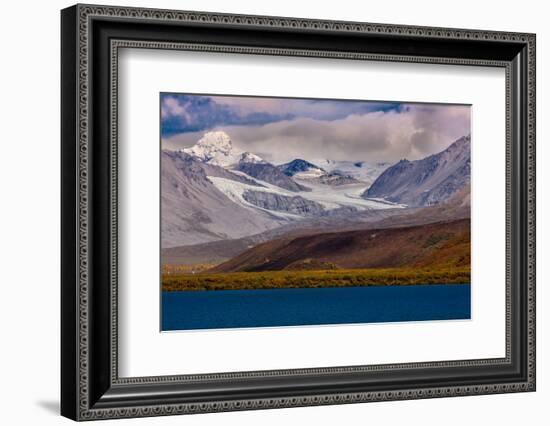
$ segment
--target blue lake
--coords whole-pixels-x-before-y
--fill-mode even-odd
[[[385,286],[363,287],[271,289],[163,292],[161,309],[162,331],[181,330],[256,327],[390,322],[462,319],[470,319],[470,299],[471,293],[470,284],[462,284],[454,285],[439,285]]]

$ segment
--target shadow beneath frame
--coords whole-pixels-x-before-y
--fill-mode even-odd
[[[59,401],[55,400],[47,400],[45,401],[38,401],[37,400],[36,405],[49,413],[55,415],[59,415],[60,413],[60,408]]]

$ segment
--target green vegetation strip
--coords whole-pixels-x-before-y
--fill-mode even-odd
[[[436,269],[419,269],[409,268],[387,269],[362,269],[307,271],[283,271],[249,272],[219,273],[220,274],[206,273],[189,274],[181,273],[163,273],[162,278],[162,291],[210,290],[255,289],[340,287],[433,284],[461,284],[470,282],[470,267],[462,268]]]

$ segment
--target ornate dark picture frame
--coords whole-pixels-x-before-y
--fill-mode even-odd
[[[75,420],[84,420],[255,409],[529,391],[535,391],[535,35],[515,33],[346,22],[83,5],[76,5],[61,11],[62,89],[62,274],[61,303],[62,337],[61,414]],[[422,363],[355,366],[328,366],[324,368],[173,376],[122,378],[118,377],[117,272],[117,57],[120,47],[230,52],[243,54],[290,55],[357,60],[375,60],[502,67],[506,72],[507,205],[506,220],[506,354],[505,358]]]

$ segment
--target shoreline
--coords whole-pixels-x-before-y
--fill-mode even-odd
[[[358,288],[390,287],[418,287],[441,286],[470,286],[471,282],[463,282],[459,283],[436,283],[400,284],[388,284],[374,285],[352,286],[342,286],[336,287],[332,286],[318,287],[294,287],[258,288],[250,288],[228,289],[212,289],[194,290],[190,289],[184,290],[161,290],[161,293],[179,293],[194,292],[198,291],[203,292],[220,292],[243,291],[251,291],[249,292],[267,290],[290,290],[313,289],[319,289]]]
[[[337,269],[313,271],[276,271],[254,272],[214,273],[180,274],[162,274],[161,290],[165,292],[184,291],[248,290],[298,288],[324,288],[393,286],[465,284],[471,281],[470,267],[448,267],[450,268],[430,269],[398,268],[390,269],[359,269],[341,270]]]

